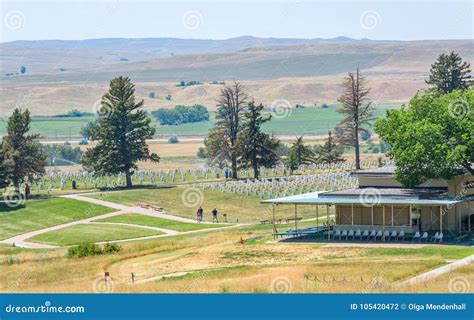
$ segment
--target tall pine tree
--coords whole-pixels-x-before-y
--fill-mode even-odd
[[[45,173],[46,160],[46,156],[41,145],[37,140],[41,136],[38,134],[29,134],[31,119],[29,110],[15,109],[7,123],[7,135],[3,137],[1,148],[3,163],[2,167],[4,172],[0,176],[2,176],[3,184],[11,184],[15,187],[15,192],[19,192],[20,183],[33,180]]]
[[[446,94],[458,89],[466,89],[472,85],[471,76],[470,64],[462,60],[462,58],[456,52],[452,52],[449,54],[441,54],[435,63],[431,65],[429,79],[425,82],[428,84],[434,85],[436,89],[442,93]]]
[[[279,159],[277,152],[280,142],[275,137],[265,133],[262,130],[262,125],[271,120],[271,116],[266,117],[261,114],[264,108],[263,104],[255,105],[254,101],[248,102],[247,110],[244,115],[244,122],[241,130],[239,133],[239,141],[241,158],[241,162],[244,167],[252,167],[254,174],[254,178],[258,180],[260,167],[270,167],[275,165]]]
[[[131,176],[137,168],[137,161],[146,161],[159,162],[160,158],[156,153],[150,153],[146,140],[153,137],[155,130],[150,124],[151,120],[142,108],[144,101],[135,102],[135,87],[128,77],[119,77],[111,80],[109,91],[102,97],[101,108],[98,113],[98,121],[91,124],[88,131],[91,139],[99,141],[96,146],[87,150],[84,155],[82,161],[83,165],[92,169],[98,174],[107,175],[125,173],[127,188],[132,186]]]

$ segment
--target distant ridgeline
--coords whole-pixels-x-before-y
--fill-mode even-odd
[[[151,113],[160,123],[162,125],[177,125],[187,123],[201,122],[209,120],[209,113],[206,107],[198,104],[193,105],[189,107],[190,106],[176,105],[173,109],[161,108]]]

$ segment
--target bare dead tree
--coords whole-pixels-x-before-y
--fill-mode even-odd
[[[355,151],[355,161],[357,170],[361,170],[360,161],[360,148],[359,135],[363,132],[368,132],[367,127],[374,119],[374,109],[371,103],[366,100],[371,88],[366,88],[366,78],[360,72],[358,67],[355,74],[350,71],[342,83],[343,93],[337,100],[343,105],[337,111],[346,115],[336,127],[336,136],[341,145],[354,147]]]
[[[248,100],[248,96],[244,91],[244,89],[241,83],[234,81],[232,84],[224,86],[221,90],[219,97],[217,100],[218,106],[216,117],[216,125],[220,127],[225,135],[228,142],[229,149],[228,152],[231,164],[232,172],[232,178],[237,180],[237,173],[239,153],[237,139],[241,124],[241,118],[247,105]]]

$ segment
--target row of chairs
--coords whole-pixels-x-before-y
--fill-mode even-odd
[[[421,233],[417,231],[413,237],[412,240],[412,242],[418,241],[419,242],[423,242],[421,241],[428,242],[429,239],[431,243],[432,242],[434,243],[438,242],[441,243],[443,239],[443,233],[441,232],[437,232],[430,238],[427,231],[422,234]]]
[[[378,241],[376,240],[405,240],[405,233],[403,230],[399,232],[395,231],[389,232],[391,231],[385,230],[386,231],[378,230],[379,231],[373,230],[371,231],[367,230],[363,231],[359,230],[353,231],[355,230],[335,230],[333,237],[334,240],[337,236],[341,240],[342,238],[356,240],[356,239],[363,240],[365,239],[369,241],[372,240]]]
[[[372,240],[378,241],[377,240],[385,241],[396,240],[405,240],[405,233],[402,229],[400,232],[395,231],[381,230],[376,231],[376,230],[369,231],[367,230],[363,231],[359,230],[335,230],[333,235],[333,239],[336,239],[336,237],[340,240],[344,239],[347,240],[349,239],[356,240],[356,239],[363,240],[365,239],[369,241]],[[443,232],[437,232],[430,238],[428,232],[421,233],[417,231],[412,238],[412,242],[418,241],[419,242],[427,242],[429,241],[434,243],[439,242],[440,244],[443,240]]]

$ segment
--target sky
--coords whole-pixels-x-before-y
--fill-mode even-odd
[[[474,26],[473,21],[473,12],[474,6],[472,1],[320,1],[296,0],[292,1],[258,0],[156,1],[149,0],[133,1],[112,0],[82,1],[0,0],[2,21],[0,41],[57,39],[72,40],[103,38],[128,38],[169,37],[193,39],[225,39],[247,35],[260,37],[295,38],[329,38],[344,36],[358,39],[365,38],[380,40],[425,40],[448,39],[472,39]]]

